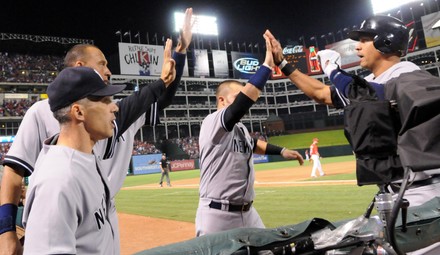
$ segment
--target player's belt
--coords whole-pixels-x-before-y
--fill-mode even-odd
[[[218,203],[220,202],[211,201],[209,205],[209,207],[214,209],[223,210],[231,212],[238,211],[245,211],[243,212],[249,211],[252,205],[253,201],[249,202],[251,203],[247,203],[240,205],[226,204]]]
[[[435,184],[440,182],[440,174],[435,174],[437,175],[432,175],[431,178],[426,179],[413,182],[408,185],[407,189],[411,189],[430,185]],[[398,184],[394,184],[394,183],[390,185],[391,190],[395,193],[398,193],[400,189],[400,185]]]

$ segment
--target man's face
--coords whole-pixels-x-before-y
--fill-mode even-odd
[[[224,96],[222,96],[222,107],[226,107],[232,104],[241,90],[243,89],[243,86],[236,84],[231,84],[227,89],[225,92],[226,92]]]
[[[92,68],[96,70],[101,76],[106,83],[108,83],[111,75],[111,73],[107,66],[108,63],[102,51],[94,47],[89,47],[87,50],[87,56],[84,60],[84,63],[83,61],[84,66]]]
[[[118,110],[118,106],[112,101],[112,97],[108,96],[100,99],[101,100],[95,101],[88,100],[82,105],[84,110],[84,125],[86,130],[91,136],[92,140],[96,141],[110,137],[113,135],[114,126],[115,114]]]
[[[374,46],[373,41],[373,37],[371,36],[360,36],[359,41],[356,46],[357,54],[360,58],[360,66],[369,70],[373,70],[375,66],[377,66],[382,57],[382,55]]]

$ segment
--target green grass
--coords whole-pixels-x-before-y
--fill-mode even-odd
[[[314,217],[318,217],[333,221],[356,217],[363,214],[369,203],[378,189],[374,186],[368,186],[358,187],[351,185],[323,186],[294,187],[256,188],[256,199],[254,205],[265,223],[267,227],[275,227],[284,225],[295,224]],[[198,189],[191,189],[167,188],[165,189],[129,190],[120,191],[117,197],[117,207],[119,212],[189,222],[194,222],[198,201]]]
[[[255,206],[267,227],[295,224],[314,217],[318,217],[333,221],[354,218],[364,213],[377,191],[377,187],[373,185],[359,187],[355,185],[343,185],[331,186],[321,185],[319,186],[284,187],[256,187],[256,195]],[[121,190],[116,197],[116,204],[119,212],[194,223],[198,200],[198,188],[165,188],[163,189],[129,190]],[[161,174],[148,174],[150,175],[128,176],[123,186],[127,187],[154,183],[158,183]],[[288,167],[298,163],[290,161],[277,162],[255,165],[256,171],[268,171]],[[199,170],[171,172],[171,181],[199,177]],[[355,180],[355,173],[320,177],[319,180]],[[339,162],[354,160],[354,156],[342,156],[344,157],[323,158],[324,168],[326,163]]]
[[[343,129],[337,129],[339,130],[334,130],[315,132],[294,134],[288,135],[278,136],[274,136],[269,138],[269,143],[288,148],[308,148],[312,142],[312,139],[316,137],[319,138],[319,146],[324,147],[328,146],[343,145],[347,145],[348,143],[347,139],[345,138]]]

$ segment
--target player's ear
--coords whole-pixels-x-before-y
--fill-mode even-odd
[[[218,104],[219,105],[224,106],[225,102],[225,98],[222,96],[218,96],[217,100]]]
[[[85,63],[83,61],[79,61],[79,60],[75,62],[74,67],[78,67],[85,66]]]
[[[74,118],[80,120],[84,120],[84,107],[82,105],[75,103],[74,103],[71,108],[71,113]]]

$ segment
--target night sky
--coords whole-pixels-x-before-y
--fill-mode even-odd
[[[283,45],[297,41],[302,35],[308,44],[310,37],[315,36],[319,37],[332,31],[338,39],[342,36],[335,33],[345,27],[350,28],[354,25],[359,25],[366,18],[372,14],[370,0],[330,0],[324,1],[302,0],[278,1],[266,1],[262,4],[256,1],[218,1],[209,0],[197,1],[153,0],[135,1],[131,0],[119,1],[115,5],[109,1],[36,1],[2,0],[0,8],[2,14],[0,18],[2,22],[0,32],[36,35],[42,35],[91,39],[100,47],[107,56],[116,55],[118,50],[117,44],[121,38],[114,33],[119,30],[123,32],[130,30],[133,37],[139,30],[142,43],[147,43],[146,34],[149,33],[151,44],[153,35],[157,32],[160,44],[162,36],[177,35],[173,31],[173,12],[178,11],[183,12],[186,7],[193,7],[194,14],[218,16],[219,41],[222,49],[225,41],[230,41],[249,44],[249,42],[263,44],[262,34],[266,29],[270,29]],[[212,37],[212,41],[216,46],[218,38]],[[138,39],[132,37],[132,43],[137,43]],[[130,41],[125,37],[124,42]],[[330,36],[328,40],[333,40]]]

